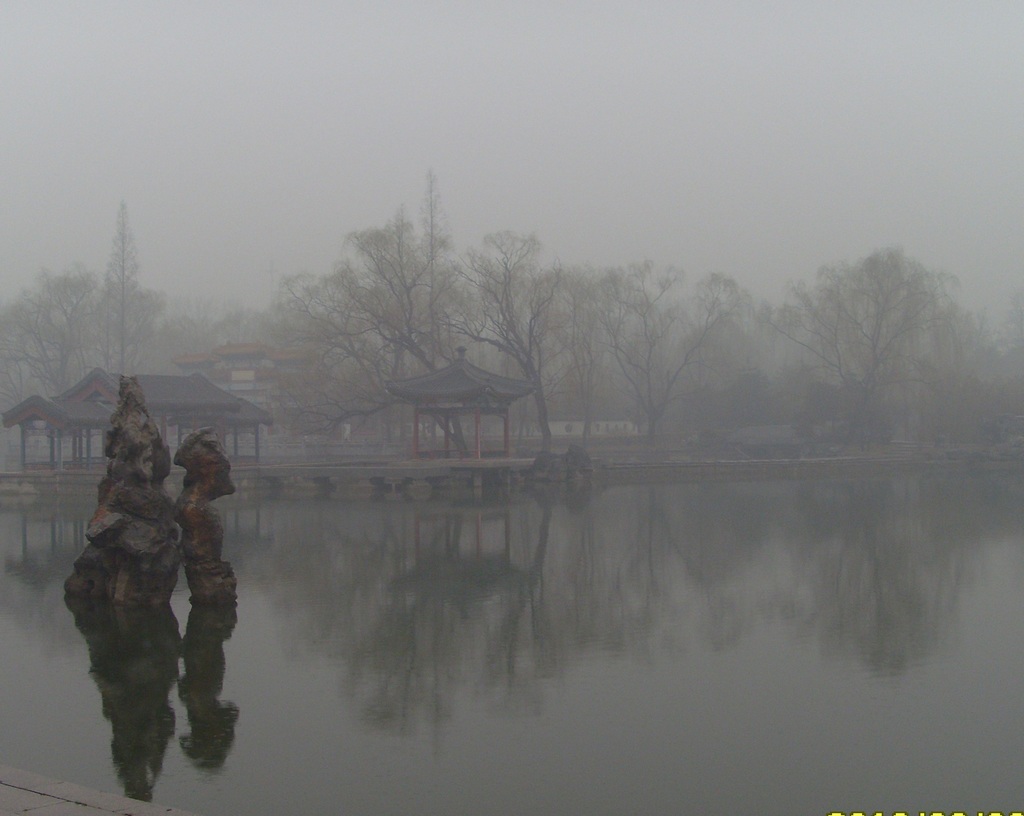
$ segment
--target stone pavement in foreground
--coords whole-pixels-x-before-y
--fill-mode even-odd
[[[196,816],[182,810],[139,801],[108,793],[100,792],[71,783],[47,778],[39,775],[0,765],[0,816],[21,816],[26,813],[35,816],[110,816],[115,813],[121,816]]]

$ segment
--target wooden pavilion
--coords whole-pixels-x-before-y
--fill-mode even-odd
[[[52,398],[32,396],[2,414],[3,424],[8,428],[18,425],[21,430],[20,462],[22,468],[47,468],[51,469],[90,468],[104,463],[104,437],[118,399],[119,377],[97,367],[64,393]],[[208,426],[215,428],[233,460],[260,460],[260,426],[270,426],[273,420],[268,412],[219,388],[200,374],[185,376],[140,374],[136,377],[145,396],[148,410],[159,426],[163,438],[174,450],[189,431]],[[32,437],[45,437],[48,458],[29,460],[29,442]],[[240,436],[251,435],[252,445],[244,454],[240,448]],[[168,437],[168,429],[173,427],[176,438],[174,442]]]
[[[489,372],[470,363],[465,358],[466,348],[457,348],[457,359],[446,367],[419,376],[387,383],[388,392],[414,407],[412,458],[439,456],[445,458],[456,456],[480,459],[486,456],[509,457],[510,449],[509,409],[512,402],[531,393],[535,389],[528,381],[505,377]],[[422,416],[429,417],[443,429],[444,447],[440,450],[420,451],[420,425]],[[503,423],[503,444],[500,450],[484,450],[481,429],[481,419],[485,416],[499,416]],[[474,420],[474,434],[471,448],[467,440],[453,452],[452,437],[462,434],[460,420],[462,416],[472,416]]]

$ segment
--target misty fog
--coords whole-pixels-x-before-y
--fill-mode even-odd
[[[3,209],[0,272],[8,298],[41,268],[58,271],[75,262],[102,271],[118,204],[127,201],[138,241],[145,287],[263,308],[283,275],[328,272],[349,232],[382,224],[404,203],[414,215],[428,169],[438,175],[455,244],[463,249],[500,230],[537,234],[550,262],[617,266],[646,260],[699,277],[714,271],[730,276],[756,295],[778,300],[786,282],[811,276],[819,266],[860,258],[879,247],[898,246],[927,266],[959,277],[968,306],[996,308],[1019,283],[1024,249],[1021,133],[1024,9],[1013,3],[919,5],[872,3],[849,6],[572,2],[561,4],[278,3],[200,7],[46,3],[8,4],[0,11]]]
[[[310,355],[304,380],[290,383],[288,427],[329,432],[382,411],[385,382],[444,365],[464,343],[478,363],[534,383],[535,397],[518,421],[545,430],[545,419],[631,419],[648,438],[754,425],[843,423],[848,443],[898,438],[981,441],[994,416],[1018,412],[1024,305],[1020,123],[1024,11],[1012,4],[913,7],[872,4],[850,8],[591,3],[461,8],[453,4],[260,5],[259,9],[44,4],[9,6],[0,12],[5,120],[0,319],[4,408],[33,393],[58,394],[90,369],[179,373],[174,359],[235,342],[301,349]],[[856,340],[887,299],[903,305],[900,319],[881,329],[900,341],[881,354]],[[503,284],[516,292],[517,312],[500,325],[486,323]],[[830,349],[819,330],[838,303],[855,317],[829,325],[839,343]]]

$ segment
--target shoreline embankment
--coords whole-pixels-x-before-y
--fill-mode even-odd
[[[560,480],[534,471],[532,458],[468,460],[409,460],[247,465],[236,466],[231,473],[240,495],[319,496],[356,499],[394,496],[410,499],[426,499],[453,495],[510,492],[535,483],[551,484]],[[587,481],[598,487],[632,484],[827,479],[872,478],[920,473],[961,474],[989,473],[1024,474],[1024,457],[977,451],[941,456],[882,451],[861,455],[793,459],[727,460],[658,459],[649,455],[624,457],[594,457],[591,468],[570,475],[571,482]],[[0,473],[0,502],[31,502],[38,499],[72,496],[93,496],[104,471],[94,470],[30,470]],[[165,485],[172,496],[180,491],[183,471],[175,467]]]

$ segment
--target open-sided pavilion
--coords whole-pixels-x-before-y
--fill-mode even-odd
[[[514,401],[534,391],[531,382],[491,373],[472,364],[465,357],[465,348],[459,347],[455,361],[443,368],[418,376],[386,383],[388,392],[414,407],[412,458],[431,457],[468,457],[478,459],[497,456],[510,457],[510,441],[509,408]],[[497,416],[503,420],[502,449],[484,449],[480,422],[484,416]],[[443,450],[421,450],[420,424],[423,416],[431,418],[443,429]],[[452,441],[457,432],[456,423],[466,416],[473,417],[473,440],[464,440],[465,446],[452,449]]]
[[[64,393],[49,399],[38,395],[29,397],[2,414],[5,428],[19,426],[21,430],[20,462],[22,468],[72,469],[94,467],[104,462],[104,434],[110,426],[110,417],[118,401],[119,377],[97,367]],[[226,450],[235,459],[259,461],[261,427],[272,425],[272,416],[266,411],[219,388],[200,374],[185,376],[141,374],[136,377],[145,396],[148,410],[159,426],[164,439],[169,443],[168,430],[174,428],[177,444],[184,434],[201,427],[213,427],[222,439]],[[43,457],[32,459],[29,455],[29,441],[33,436],[47,439]],[[252,445],[243,453],[239,445],[240,438],[251,437]]]

